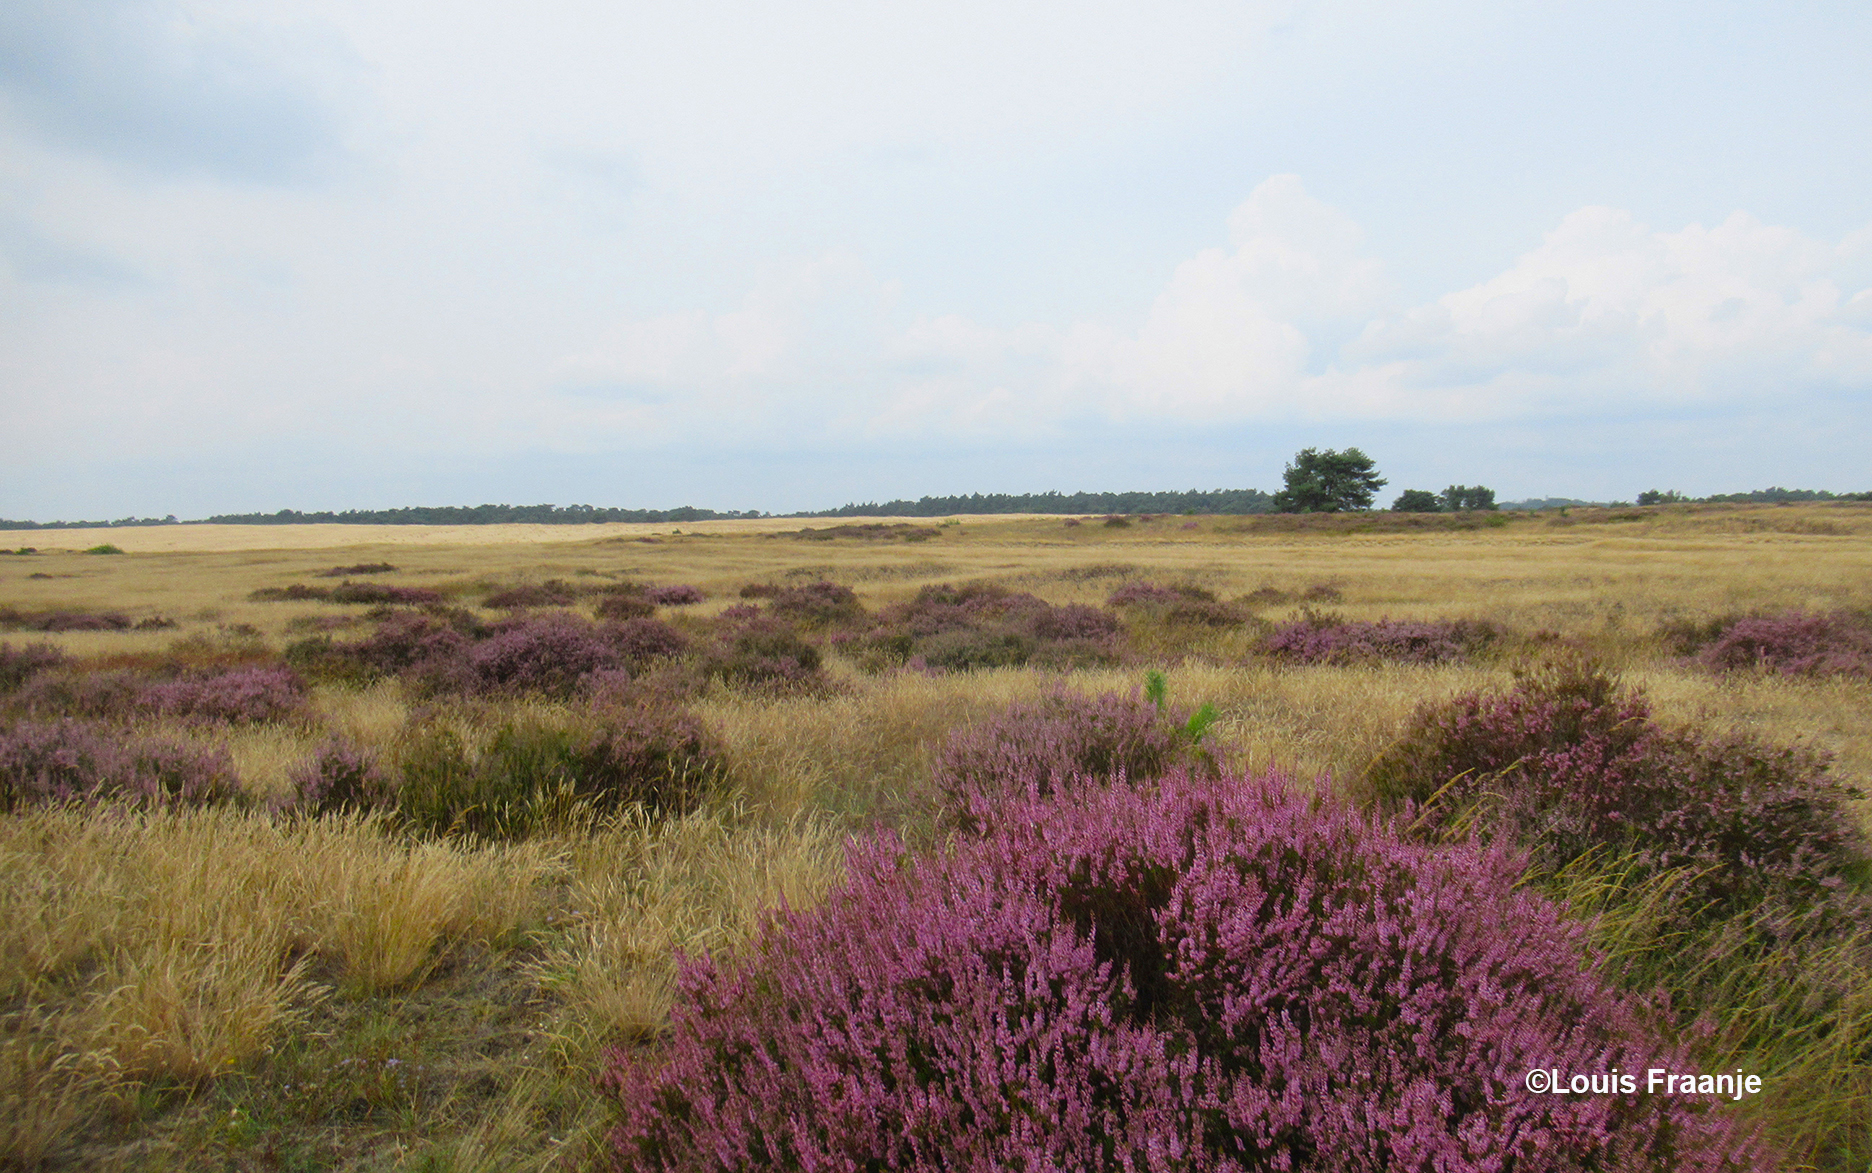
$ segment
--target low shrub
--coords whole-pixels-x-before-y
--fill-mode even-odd
[[[44,642],[22,645],[17,648],[8,643],[0,642],[0,693],[18,690],[37,674],[65,663],[66,657],[58,647]]]
[[[1082,605],[1055,606],[1031,594],[986,583],[971,583],[958,587],[947,584],[923,587],[914,600],[881,611],[870,631],[849,640],[869,669],[898,666],[959,671],[1031,664],[1057,669],[1113,665],[1121,660],[1120,624],[1115,615]]]
[[[385,562],[376,562],[334,567],[318,573],[318,577],[343,577],[389,573],[393,573],[398,569],[395,565]]]
[[[429,588],[403,587],[377,583],[355,583],[347,581],[329,590],[328,601],[344,604],[370,604],[381,605],[394,604],[427,605],[443,603],[444,596],[440,592]]]
[[[406,741],[399,755],[398,817],[414,828],[429,833],[463,833],[492,838],[524,837],[556,819],[611,811],[636,803],[657,814],[680,814],[694,809],[717,787],[726,773],[726,752],[720,740],[695,716],[671,709],[603,706],[563,720],[516,721],[500,728],[483,751],[473,754],[453,730],[424,727]]]
[[[536,692],[568,697],[576,688],[581,677],[591,672],[619,668],[624,660],[603,631],[581,617],[568,612],[552,612],[506,620],[495,626],[487,639],[467,647],[448,667],[448,677],[464,691],[485,694]]]
[[[800,586],[784,588],[769,597],[768,608],[772,614],[790,622],[812,627],[827,627],[853,623],[864,619],[865,611],[852,588],[824,580]]]
[[[1022,799],[990,836],[917,858],[886,836],[850,857],[846,885],[817,910],[778,913],[752,947],[728,966],[698,958],[682,968],[671,1042],[653,1055],[613,1051],[602,1080],[620,1115],[610,1140],[618,1170],[862,1169],[1727,1170],[1771,1167],[1756,1141],[1736,1134],[1713,1102],[1670,1095],[1534,1095],[1522,1088],[1528,1069],[1597,1073],[1689,1070],[1680,1051],[1647,1038],[1640,1007],[1581,964],[1581,935],[1551,902],[1516,885],[1520,860],[1500,853],[1412,844],[1329,798],[1301,795],[1276,776],[1201,781],[1173,774],[1152,794],[1121,787],[1079,796],[1069,805]]]
[[[38,718],[58,718],[63,717],[116,720],[129,718],[140,710],[149,683],[148,679],[126,671],[47,672],[36,677],[18,693],[14,703],[18,710]]]
[[[608,595],[601,599],[595,608],[596,615],[601,619],[613,621],[626,621],[653,616],[657,606],[644,596],[622,595]]]
[[[113,544],[105,543],[85,549],[82,553],[94,555],[120,555],[126,552]]]
[[[175,680],[147,685],[138,699],[138,707],[165,716],[217,722],[252,723],[287,720],[303,715],[307,704],[305,681],[288,666],[242,668],[212,675],[186,676]]]
[[[1333,615],[1309,613],[1302,618],[1276,628],[1263,642],[1263,650],[1275,658],[1300,663],[1342,663],[1377,660],[1417,663],[1460,662],[1471,658],[1497,639],[1498,631],[1487,622],[1466,620],[1417,622],[1382,620],[1375,622],[1346,622]]]
[[[650,602],[659,606],[683,606],[696,604],[705,601],[706,596],[699,587],[687,584],[680,584],[649,588],[644,594]]]
[[[1655,724],[1642,693],[1625,689],[1590,662],[1562,660],[1525,675],[1506,695],[1469,694],[1417,712],[1405,734],[1370,766],[1366,779],[1374,799],[1388,808],[1416,807],[1428,825],[1464,826],[1529,847],[1546,869],[1557,871],[1594,852],[1628,855],[1639,879],[1681,869],[1691,876],[1707,917],[1723,917],[1769,900],[1792,909],[1826,912],[1864,881],[1869,851],[1847,807],[1860,793],[1831,776],[1824,758],[1809,750],[1770,747],[1742,736],[1709,738]]]
[[[671,659],[684,655],[690,648],[690,639],[667,623],[649,618],[633,618],[604,628],[603,634],[616,649],[624,664],[635,670],[641,670],[659,660]]]
[[[122,631],[131,629],[136,625],[129,617],[117,612],[96,613],[59,611],[40,617],[34,626],[39,630],[49,633],[79,631]]]
[[[313,758],[293,770],[290,776],[293,788],[292,810],[314,816],[344,811],[386,809],[395,805],[396,785],[373,751],[358,747],[342,739],[334,738],[323,745]]]
[[[272,587],[255,589],[248,596],[249,601],[328,601],[332,593],[329,588],[317,587],[306,584],[292,584],[285,587]]]
[[[772,583],[750,583],[742,586],[737,593],[741,599],[756,599],[773,598],[783,593],[787,589]]]
[[[703,676],[734,685],[784,691],[818,691],[828,686],[819,648],[804,638],[795,628],[771,615],[734,615],[723,633],[701,653],[699,668]]]
[[[1788,675],[1846,675],[1872,678],[1872,621],[1849,612],[1819,613],[1792,611],[1778,615],[1740,617],[1723,623],[1695,654],[1698,663],[1719,671],[1765,670]]]
[[[985,719],[951,733],[937,754],[931,777],[954,817],[962,826],[979,826],[987,811],[1002,798],[1001,789],[1008,779],[1027,779],[1044,795],[1074,779],[1110,780],[1120,776],[1135,784],[1159,778],[1176,765],[1215,766],[1209,749],[1188,733],[1187,714],[1171,714],[1135,693],[1128,697],[1109,692],[1096,697],[1060,690],[1030,702],[1018,702]]]
[[[231,761],[224,749],[211,750],[156,737],[130,737],[75,720],[51,722],[20,722],[0,731],[0,811],[10,812],[21,807],[65,803],[119,802],[140,807],[199,806],[239,801],[241,794]]]

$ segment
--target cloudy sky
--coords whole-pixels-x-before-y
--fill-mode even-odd
[[[1865,4],[1506,0],[940,3],[333,0],[8,0],[0,25],[0,517],[61,518],[495,502],[790,510],[893,497],[988,491],[1275,487],[1298,447],[1363,447],[1398,489],[1483,482],[1503,496],[1630,497],[1651,486],[1701,494],[1768,486],[1872,489],[1872,7]]]

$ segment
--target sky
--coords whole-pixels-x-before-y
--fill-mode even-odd
[[[1398,490],[1484,483],[1502,498],[1630,499],[1649,487],[1702,495],[1767,487],[1872,490],[1872,6],[1858,3],[1432,2],[764,2],[494,4],[473,0],[8,0],[0,25],[0,517],[36,520],[507,502],[790,511],[929,494],[1276,487],[1297,449],[1360,447]]]

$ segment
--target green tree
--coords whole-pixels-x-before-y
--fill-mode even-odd
[[[1442,509],[1441,501],[1436,493],[1426,490],[1411,489],[1403,492],[1392,505],[1392,511],[1421,513],[1438,512]]]
[[[1492,511],[1498,508],[1493,490],[1482,486],[1450,485],[1441,497],[1444,510],[1454,512],[1477,510]]]
[[[1373,460],[1356,447],[1342,451],[1307,448],[1300,451],[1284,472],[1285,487],[1273,498],[1277,512],[1332,512],[1369,509],[1377,490],[1389,482],[1376,474]]]

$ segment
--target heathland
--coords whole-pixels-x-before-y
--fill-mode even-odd
[[[1782,1167],[1860,1168],[1872,1153],[1872,916],[1865,916],[1872,757],[1872,504],[1833,502],[1487,514],[884,518],[546,526],[192,526],[1,533],[0,689],[0,1167],[98,1169],[527,1169],[650,1161],[654,1130],[619,1102],[671,1047],[681,959],[742,957],[774,908],[802,918],[844,881],[848,845],[890,831],[917,858],[975,858],[956,845],[995,821],[981,761],[1028,788],[1025,811],[1116,808],[1041,767],[1265,780],[1270,771],[1394,825],[1399,841],[1456,852],[1473,839],[1512,847],[1525,885],[1579,930],[1559,971],[1591,971],[1631,1020],[1699,1067],[1760,1074],[1764,1092],[1713,1111]],[[1526,733],[1565,707],[1572,732]]]

